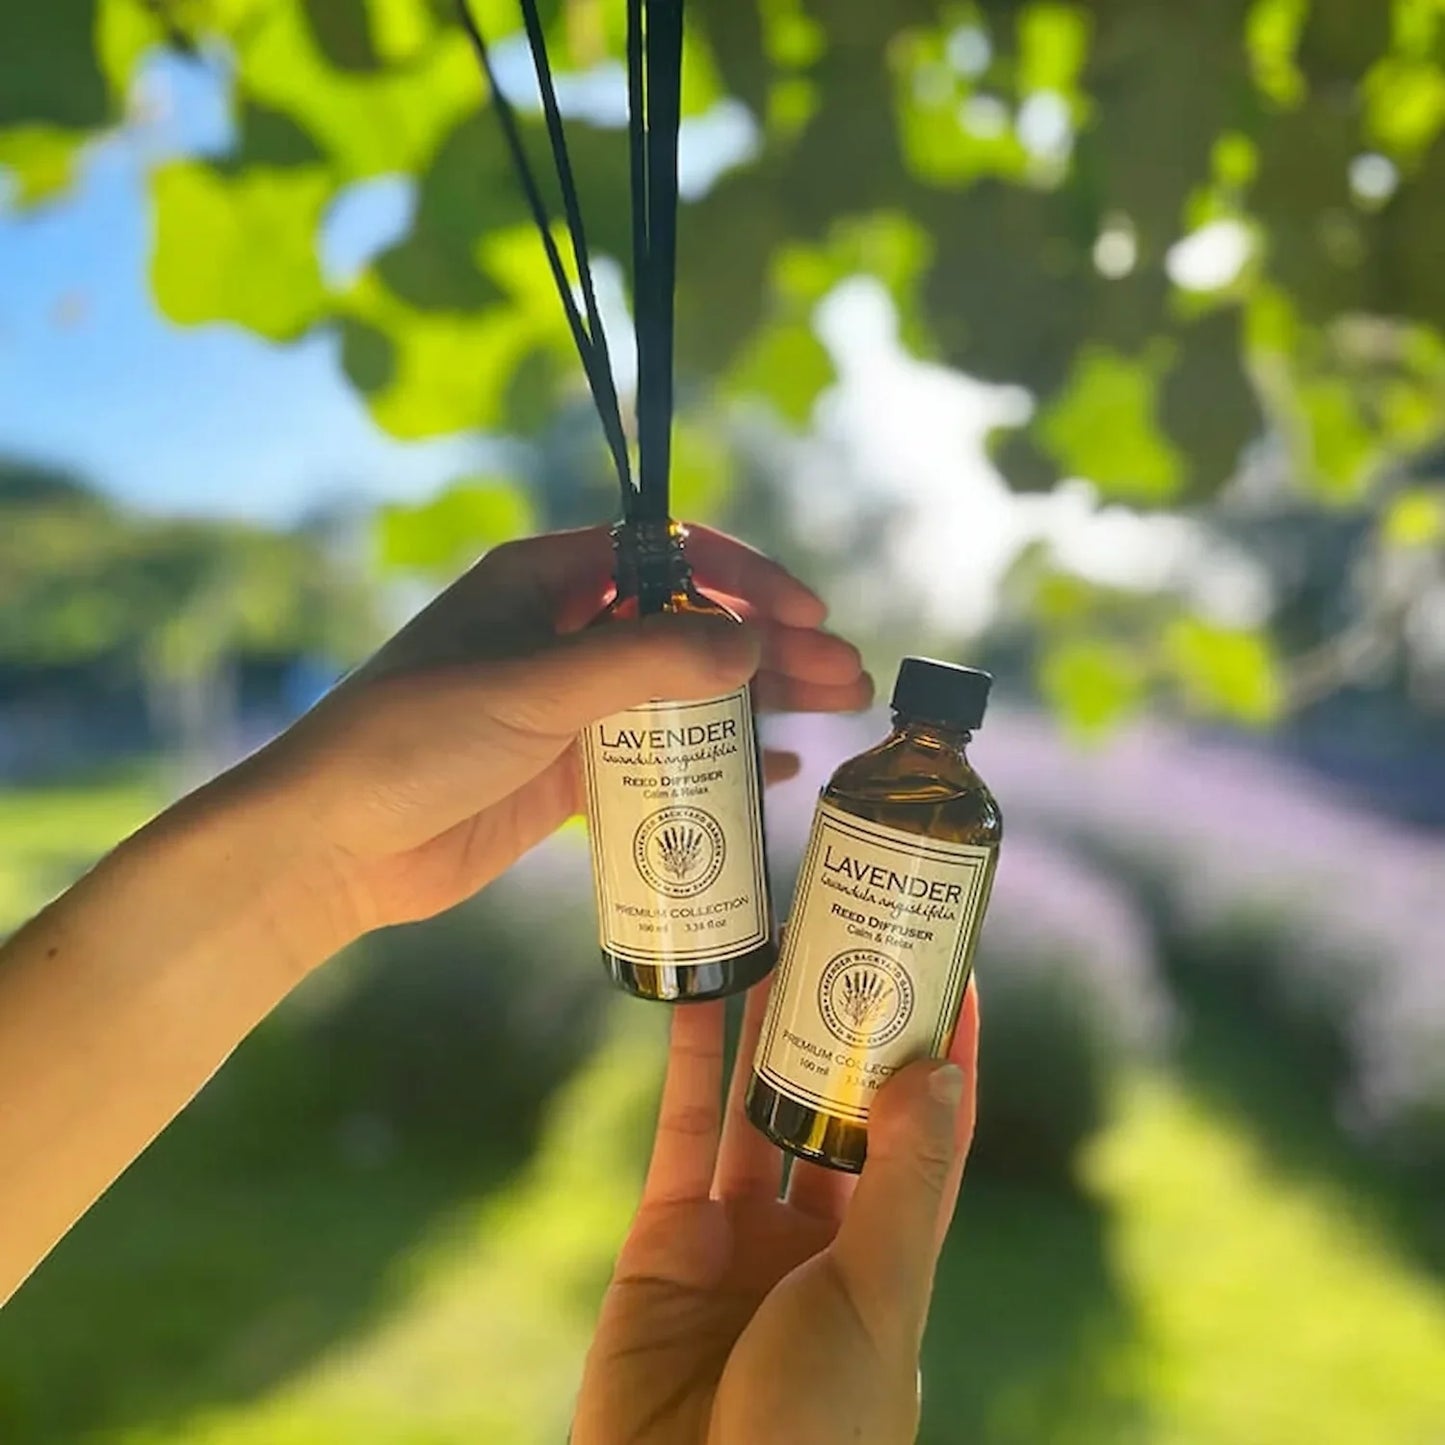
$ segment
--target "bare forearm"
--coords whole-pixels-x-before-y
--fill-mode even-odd
[[[186,803],[133,838],[0,949],[0,1302],[9,1296],[70,1226],[189,1101],[242,1039],[335,944],[293,831],[228,783]]]

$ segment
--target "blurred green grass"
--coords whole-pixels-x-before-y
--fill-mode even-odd
[[[152,815],[165,800],[158,770],[139,764],[50,786],[0,788],[0,935],[9,932],[47,900],[66,886],[99,856]]]
[[[665,1016],[618,999],[608,1004],[596,1047],[547,1100],[527,1152],[489,1142],[481,1098],[472,1125],[454,1124],[448,1147],[371,1149],[359,1140],[308,1134],[316,1120],[261,1098],[267,1128],[295,1131],[268,1154],[248,1136],[258,1092],[248,1087],[205,1096],[123,1179],[0,1317],[0,1438],[13,1445],[305,1445],[341,1439],[352,1445],[548,1445],[562,1438],[593,1315],[638,1189],[665,1048]],[[1436,1277],[1342,1175],[1302,1168],[1273,1142],[1290,1109],[1288,1078],[1257,1066],[1263,1043],[1246,1032],[1222,1041],[1214,1031],[1211,1060],[1278,1096],[1268,1128],[1258,1127],[1243,1095],[1223,1098],[1184,1051],[1176,1064],[1132,1073],[1083,1159],[1072,1195],[971,1178],[942,1268],[926,1352],[924,1445],[1377,1445],[1438,1445],[1445,1427],[1445,1300]],[[140,775],[59,790],[0,795],[0,859],[14,918],[151,808],[159,792]],[[292,1088],[298,1033],[264,1029],[222,1074]]]

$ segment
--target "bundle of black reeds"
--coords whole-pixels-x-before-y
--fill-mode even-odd
[[[489,84],[503,132],[540,235],[598,412],[621,487],[624,521],[630,524],[666,522],[670,514],[671,437],[674,402],[674,329],[684,0],[627,0],[628,125],[632,187],[633,311],[637,345],[636,464],[635,469],[597,301],[586,231],[537,0],[519,0],[540,91],[544,116],[581,295],[580,306],[553,233],[547,205],[521,139],[515,108],[499,84],[489,49],[466,0],[457,0],[460,16]]]

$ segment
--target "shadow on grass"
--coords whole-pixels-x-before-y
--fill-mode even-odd
[[[1147,1439],[1140,1401],[1129,1388],[1129,1374],[1115,1364],[1138,1336],[1131,1309],[1114,1279],[1102,1211],[1082,1197],[970,1177],[940,1267],[924,1354],[924,1416],[919,1445],[1040,1445],[1057,1440],[1079,1445],[1108,1441],[1112,1445]]]
[[[1181,919],[1175,897],[1181,880],[1121,854],[1090,845],[1094,857],[1129,880],[1156,931],[1166,979],[1187,1023],[1176,1042],[1173,1058],[1181,1078],[1258,1140],[1276,1167],[1306,1181],[1317,1181],[1349,1194],[1411,1262],[1445,1279],[1445,1217],[1437,1204],[1445,1187],[1445,1172],[1421,1159],[1393,1161],[1370,1152],[1342,1126],[1336,1103],[1355,1067],[1341,1034],[1347,1026],[1339,998],[1317,989],[1315,994],[1281,993],[1290,943],[1286,915],[1269,906],[1241,907],[1205,927]]]
[[[9,1445],[54,1445],[138,1425],[171,1423],[200,1406],[247,1400],[273,1388],[328,1347],[376,1321],[408,1286],[407,1256],[450,1209],[503,1183],[529,1158],[547,1099],[593,1047],[601,982],[570,964],[590,953],[585,917],[553,916],[543,927],[487,899],[421,928],[377,937],[329,968],[249,1041],[200,1097],[69,1236],[0,1317],[0,1437]]]
[[[1344,1066],[1326,1030],[1302,1037],[1296,1021],[1283,1021],[1267,999],[1248,996],[1235,987],[1239,969],[1226,970],[1213,955],[1176,957],[1171,980],[1188,1010],[1189,1025],[1176,1053],[1180,1075],[1205,1098],[1228,1112],[1244,1129],[1260,1141],[1276,1169],[1347,1192],[1412,1262],[1445,1279],[1445,1219],[1439,1208],[1441,1180],[1367,1156],[1341,1127],[1334,1104]]]

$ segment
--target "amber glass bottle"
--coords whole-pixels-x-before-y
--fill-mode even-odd
[[[762,774],[750,688],[700,702],[656,701],[605,720],[583,734],[582,753],[603,963],[618,986],[642,998],[670,1002],[705,1001],[743,991],[767,975],[777,961],[762,814]],[[695,587],[685,551],[686,530],[674,522],[624,524],[615,530],[616,596],[596,621],[600,625],[657,613],[704,613],[740,619]]]
[[[779,972],[757,1052],[746,1105],[751,1122],[792,1154],[855,1173],[865,1160],[869,1106],[884,1080],[908,1061],[945,1055],[951,1044],[994,874],[1002,827],[1000,808],[966,757],[966,747],[983,718],[992,679],[982,671],[911,657],[902,664],[893,698],[894,728],[888,739],[841,765],[823,790],[799,879]]]

